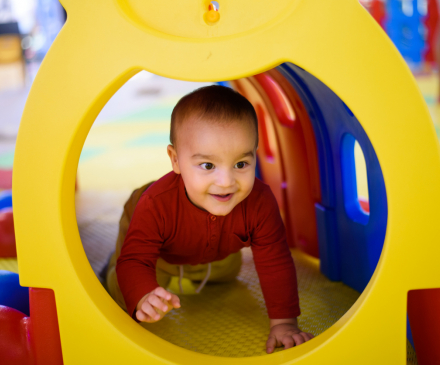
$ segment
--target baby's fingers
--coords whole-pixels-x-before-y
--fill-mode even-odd
[[[275,337],[274,336],[270,336],[267,341],[266,346],[266,351],[268,354],[273,352],[275,347],[276,347],[276,342],[277,342]]]
[[[287,349],[293,347],[296,343],[297,345],[296,340],[294,336],[297,336],[295,335],[285,335],[284,337],[283,335],[281,342],[284,346],[284,349]]]
[[[148,302],[144,302],[141,307],[136,313],[136,317],[139,321],[144,322],[148,322],[150,323],[158,320],[160,317],[159,315]]]
[[[151,317],[146,314],[141,310],[137,310],[139,311],[136,311],[136,318],[141,322],[151,322]]]
[[[168,310],[168,306],[165,301],[161,299],[155,295],[150,295],[147,299],[148,303],[152,306],[162,311],[162,312],[166,312]]]
[[[301,332],[300,335],[302,336],[305,341],[306,342],[315,337],[314,336],[314,335],[310,333]]]
[[[157,287],[151,294],[163,299],[164,300],[169,303],[172,307],[176,308],[180,308],[181,307],[180,300],[178,296],[169,292],[163,288],[161,287]],[[170,310],[171,308],[167,309]]]
[[[294,334],[292,335],[294,342],[295,340],[295,345],[297,346],[305,342],[305,340],[301,334]]]
[[[180,302],[180,298],[177,295],[173,294],[172,293],[172,297],[170,301],[174,308],[180,308],[181,306]]]
[[[155,295],[166,300],[167,301],[171,300],[172,296],[172,294],[163,288],[162,287],[158,287],[152,291],[151,294]]]

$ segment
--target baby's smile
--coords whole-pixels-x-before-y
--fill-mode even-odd
[[[226,202],[230,200],[232,198],[233,194],[234,193],[230,193],[228,194],[223,195],[217,194],[210,194],[212,197],[221,202]]]

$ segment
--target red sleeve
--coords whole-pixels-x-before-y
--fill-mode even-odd
[[[134,318],[136,306],[140,299],[146,294],[150,292],[159,286],[156,279],[156,264],[163,242],[162,235],[163,229],[163,222],[153,204],[152,200],[148,195],[144,194],[140,199],[136,207],[116,265],[116,270],[118,282],[125,301],[128,313]]]
[[[294,318],[300,315],[299,301],[295,266],[287,243],[285,229],[275,197],[269,187],[261,196],[255,208],[255,220],[254,231],[251,240],[251,246],[255,264],[266,305],[268,313],[269,319],[279,319]]]

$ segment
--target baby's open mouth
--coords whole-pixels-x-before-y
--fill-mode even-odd
[[[229,201],[231,198],[233,194],[234,193],[231,193],[227,194],[210,194],[217,200],[223,202]]]

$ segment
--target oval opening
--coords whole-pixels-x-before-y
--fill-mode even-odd
[[[368,199],[367,200],[359,195],[359,191],[368,196],[368,186],[365,188],[363,183],[367,180],[365,164],[365,159],[361,149],[357,141],[352,135],[347,133],[342,137],[341,152],[341,161],[344,196],[344,204],[347,215],[355,222],[365,225],[368,223],[369,217],[369,207],[367,208]],[[361,200],[363,206],[361,206]]]
[[[369,198],[368,181],[366,164],[365,157],[363,153],[362,149],[358,141],[356,139],[354,149],[355,161],[356,179],[357,193],[360,206],[364,213],[369,214],[370,210],[369,203]]]
[[[118,222],[125,202],[132,190],[151,180],[159,178],[172,168],[166,152],[169,132],[169,120],[172,109],[179,98],[202,84],[181,82],[142,72],[130,80],[112,97],[96,120],[85,142],[78,169],[77,216],[79,230],[86,254],[98,278],[114,247],[118,231]],[[265,354],[264,347],[268,334],[266,310],[253,263],[250,249],[243,249],[243,265],[237,279],[229,290],[224,284],[206,285],[201,296],[190,295],[192,283],[184,281],[184,289],[190,291],[181,297],[183,311],[174,310],[158,323],[143,326],[150,332],[174,344],[197,352],[220,356],[253,356]],[[328,297],[323,293],[318,304],[315,293],[340,290],[343,284],[329,281],[319,273],[319,260],[297,250],[294,257],[298,273],[300,297],[303,302],[302,328],[317,335],[335,323],[356,300],[359,294],[352,289],[344,286],[344,302],[352,304],[328,311]],[[230,343],[231,336],[230,325],[248,329],[253,335],[244,348],[240,342],[235,340]],[[278,148],[275,130],[267,131],[259,136],[261,146],[265,135],[269,152]],[[267,117],[272,115],[267,105],[256,105],[261,129],[266,125]],[[213,347],[208,335],[200,337],[200,330],[207,324],[215,330],[218,346]],[[227,306],[224,301],[219,308],[218,298],[223,296],[226,289],[229,298],[237,298]],[[169,285],[170,290],[178,291],[178,280],[174,277]],[[230,348],[226,352],[221,343],[229,343]],[[318,286],[309,293],[310,282]],[[287,103],[285,93],[278,96]],[[128,110],[118,111],[124,105]]]

